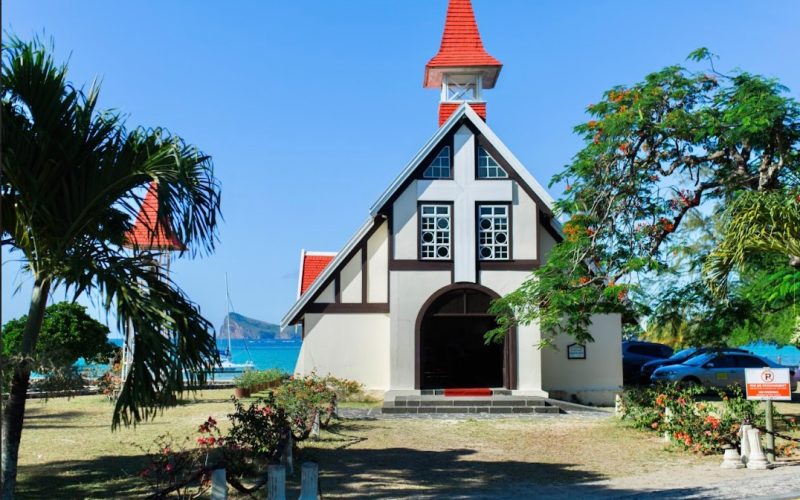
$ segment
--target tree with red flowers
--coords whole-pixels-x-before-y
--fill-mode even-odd
[[[570,334],[579,342],[592,341],[588,328],[593,313],[652,311],[669,286],[675,291],[692,285],[708,304],[729,304],[736,285],[748,271],[785,272],[800,279],[800,257],[792,245],[772,245],[751,237],[745,248],[737,243],[738,235],[724,232],[749,212],[751,219],[768,224],[769,217],[752,217],[753,212],[767,197],[790,214],[800,186],[800,106],[776,80],[740,71],[725,75],[714,68],[714,56],[702,48],[688,56],[695,63],[705,63],[708,68],[700,72],[677,64],[648,75],[641,82],[608,90],[600,102],[588,106],[590,120],[574,129],[584,140],[584,147],[552,182],[567,182],[565,193],[555,205],[563,223],[563,240],[552,249],[546,262],[518,289],[495,303],[493,311],[499,314],[499,327],[486,335],[490,339],[499,339],[513,324],[539,321],[544,345],[560,333]],[[694,237],[686,222],[690,218],[723,221],[723,231],[715,236],[727,255],[713,254],[715,245],[693,254]],[[800,242],[800,218],[782,226],[783,235]],[[761,240],[776,237],[767,229]]]

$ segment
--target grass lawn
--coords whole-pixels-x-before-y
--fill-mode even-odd
[[[231,410],[230,398],[233,389],[204,391],[165,412],[155,420],[133,427],[112,432],[110,427],[113,405],[101,396],[85,396],[44,400],[32,399],[27,402],[26,417],[20,451],[18,493],[21,498],[126,498],[147,495],[147,484],[135,475],[146,465],[142,452],[135,444],[148,448],[156,437],[167,432],[176,437],[196,436],[197,427],[210,415],[222,421]]]
[[[677,452],[666,452],[659,438],[627,428],[613,419],[602,420],[567,417],[562,418],[475,420],[390,420],[344,421],[322,432],[321,441],[301,443],[297,461],[315,460],[320,464],[322,489],[325,496],[340,497],[448,493],[457,495],[491,490],[496,484],[562,484],[636,474],[671,467],[683,467],[711,460]],[[100,396],[85,396],[69,399],[29,400],[20,456],[19,496],[23,498],[124,498],[148,494],[147,485],[135,475],[145,465],[139,445],[148,447],[156,436],[168,432],[178,438],[196,435],[197,426],[212,415],[222,423],[232,407],[229,400],[232,389],[207,390],[165,412],[154,421],[114,432],[110,428],[111,405]],[[364,405],[353,403],[345,406],[359,407]],[[296,486],[297,476],[289,481]]]

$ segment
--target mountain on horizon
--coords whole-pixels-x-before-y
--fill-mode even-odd
[[[289,327],[281,333],[279,325],[247,317],[239,313],[231,312],[223,319],[222,325],[217,334],[218,340],[223,340],[227,338],[228,326],[230,322],[230,339],[267,340],[292,341],[301,341],[300,329],[296,327]]]

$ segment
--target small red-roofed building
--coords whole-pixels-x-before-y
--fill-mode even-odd
[[[511,395],[574,398],[593,403],[612,403],[622,384],[621,319],[619,314],[594,315],[589,329],[595,341],[580,347],[568,336],[555,338],[556,349],[538,349],[542,337],[537,324],[514,326],[500,343],[485,344],[484,334],[496,326],[496,318],[490,311],[491,301],[514,291],[547,259],[551,250],[563,237],[554,213],[554,199],[487,124],[484,91],[495,87],[502,65],[484,48],[470,0],[449,0],[440,50],[425,66],[424,87],[439,89],[438,129],[371,206],[368,219],[339,252],[329,254],[301,253],[298,298],[282,320],[282,327],[301,325],[303,341],[295,369],[295,374],[329,374],[361,382],[367,390],[383,392],[385,402],[430,391],[447,395],[480,396],[500,390]],[[502,8],[500,2],[485,1],[486,8]]]
[[[299,299],[307,290],[324,270],[328,264],[332,261],[336,254],[333,252],[310,252],[303,249],[301,252],[297,299]]]
[[[126,235],[126,246],[132,248],[146,250],[182,251],[186,249],[185,245],[174,234],[170,221],[163,217],[159,221],[158,212],[158,185],[154,180],[149,187],[132,228]]]

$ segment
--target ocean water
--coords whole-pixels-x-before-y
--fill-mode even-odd
[[[301,343],[296,341],[255,340],[231,339],[232,362],[236,363],[245,363],[249,361],[253,363],[253,368],[259,370],[277,368],[289,373],[293,372],[299,354]],[[96,373],[101,374],[108,369],[108,365],[93,365],[87,366],[81,359],[76,365],[80,368],[87,368]],[[229,380],[235,377],[236,373],[224,373],[214,375],[215,380]],[[218,341],[218,349],[223,353],[227,348],[227,341]],[[111,342],[118,346],[122,345],[122,339],[110,339]]]
[[[759,342],[742,346],[742,348],[764,357],[778,363],[788,366],[800,366],[800,349],[794,346],[786,346],[780,347],[774,344]]]

